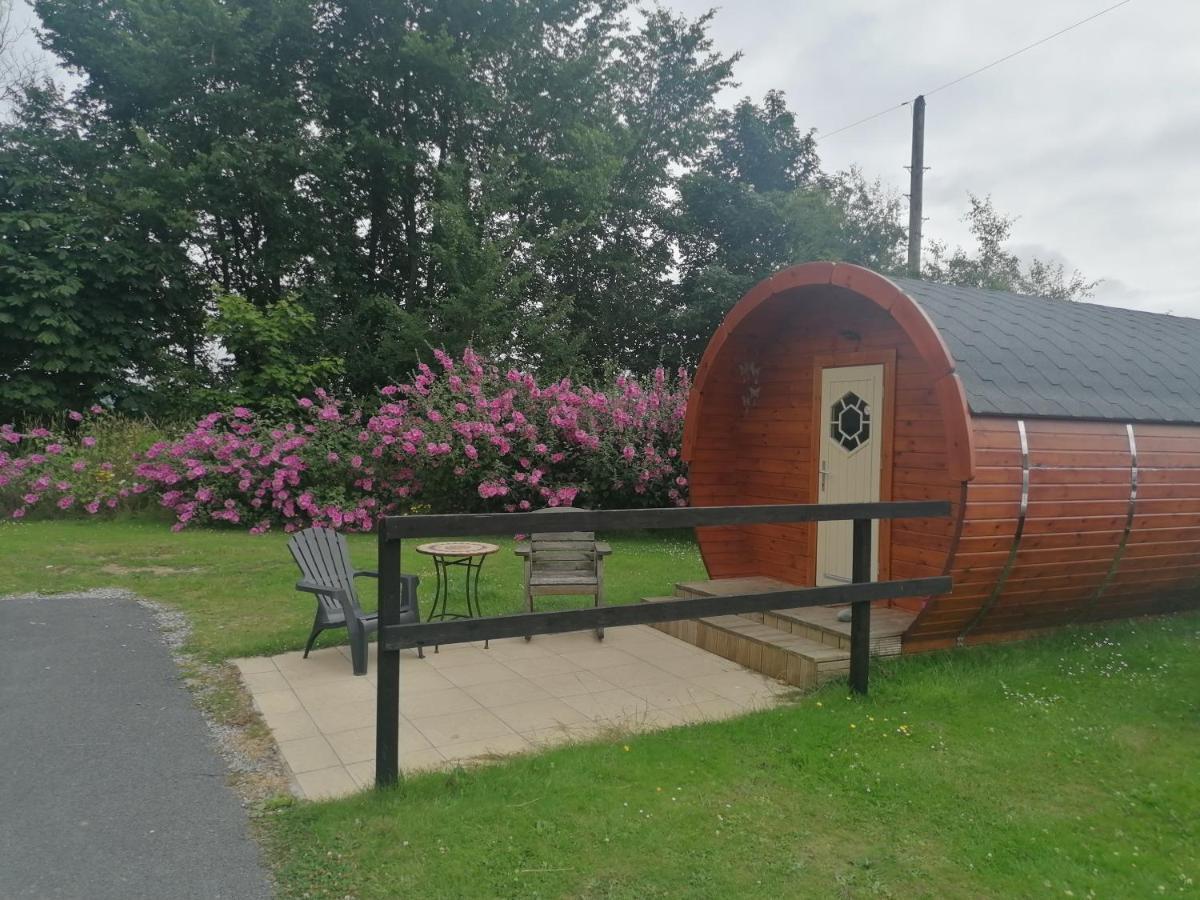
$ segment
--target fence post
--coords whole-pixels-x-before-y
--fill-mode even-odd
[[[850,668],[850,688],[853,693],[864,695],[868,693],[870,658],[870,629],[871,603],[866,601],[851,603]],[[852,565],[852,583],[864,583],[871,581],[872,555],[872,519],[854,519],[853,524]]]
[[[384,650],[381,640],[378,646],[376,734],[376,788],[395,784],[399,777],[398,743],[399,735],[399,696],[400,650]],[[403,586],[400,576],[400,540],[388,540],[385,520],[380,520],[378,527],[378,599],[379,633],[381,637],[386,626],[399,625],[403,600]]]

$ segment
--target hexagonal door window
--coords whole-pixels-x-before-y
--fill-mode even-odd
[[[831,437],[847,451],[854,451],[869,440],[871,432],[869,404],[853,392],[848,392],[834,403],[831,409]]]

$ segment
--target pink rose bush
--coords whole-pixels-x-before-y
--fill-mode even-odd
[[[22,433],[9,424],[0,425],[0,514],[7,518],[20,519],[33,510],[84,511],[91,516],[105,511],[146,505],[144,496],[151,486],[135,475],[136,462],[128,448],[131,435],[136,434],[141,426],[111,417],[103,407],[97,405],[84,412],[69,410],[55,427],[36,427]]]
[[[181,437],[156,441],[120,463],[99,460],[103,446],[88,430],[89,416],[68,417],[68,436],[40,429],[21,435],[9,425],[0,430],[0,475],[13,489],[0,498],[15,497],[9,516],[21,519],[31,508],[49,505],[90,514],[119,507],[148,490],[174,515],[176,530],[194,523],[225,523],[260,533],[278,525],[288,532],[315,525],[350,531],[370,531],[379,515],[421,509],[444,511],[512,511],[573,504],[600,507],[687,505],[687,476],[678,452],[690,381],[683,370],[671,377],[661,369],[645,379],[619,375],[601,390],[562,380],[543,385],[527,372],[499,369],[467,348],[459,360],[436,350],[433,366],[422,364],[409,383],[383,386],[374,409],[350,407],[324,390],[298,399],[294,422],[267,421],[243,406],[206,415]],[[1,448],[21,445],[20,456]]]

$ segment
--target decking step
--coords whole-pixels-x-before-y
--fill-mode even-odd
[[[668,634],[766,675],[803,688],[811,688],[827,680],[844,675],[849,670],[849,652],[739,615],[723,615],[660,623],[653,625]],[[658,602],[680,599],[676,597],[649,597],[642,602]]]
[[[803,607],[742,614],[747,619],[836,648],[848,651],[850,644],[850,622],[838,622],[838,615],[844,607]],[[728,596],[744,593],[759,593],[797,589],[797,585],[762,576],[752,576],[676,583],[677,596],[692,597]],[[895,656],[901,653],[903,635],[915,616],[912,612],[897,608],[877,607],[872,610],[871,625],[871,652],[873,656]]]

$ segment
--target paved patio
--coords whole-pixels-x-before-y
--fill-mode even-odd
[[[729,717],[773,705],[791,688],[646,626],[609,628],[602,643],[587,632],[493,641],[486,651],[481,644],[447,646],[421,660],[414,651],[402,652],[400,750],[403,771],[437,769],[625,731],[642,731]],[[313,799],[338,797],[372,785],[374,774],[376,659],[372,643],[369,676],[354,678],[346,646],[314,651],[306,661],[298,651],[274,657],[234,660],[293,774],[298,795]]]

